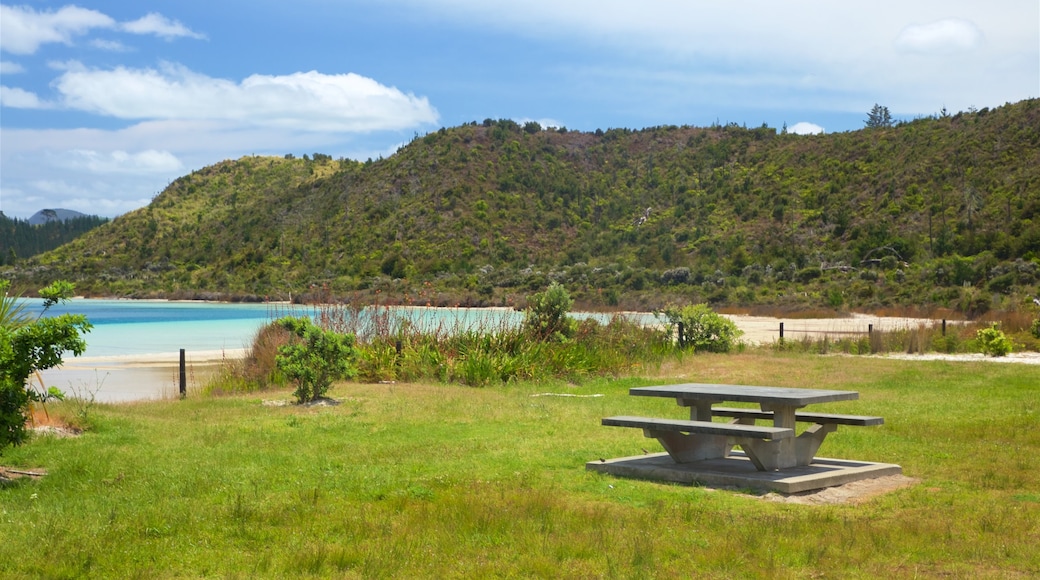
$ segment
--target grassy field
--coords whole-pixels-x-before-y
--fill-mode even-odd
[[[76,402],[50,406],[51,414],[84,415],[92,428],[78,438],[41,437],[0,457],[2,465],[46,469],[50,474],[34,482],[25,477],[0,488],[0,578],[327,577],[463,577],[774,578],[1035,577],[1040,572],[1040,370],[1035,366],[985,363],[917,362],[753,351],[745,354],[690,356],[634,379],[597,379],[578,386],[561,383],[518,383],[488,388],[414,384],[339,384],[330,393],[342,404],[326,407],[269,406],[264,399],[289,400],[289,391],[86,408]],[[682,417],[685,410],[666,400],[627,396],[628,388],[677,380],[859,390],[861,400],[816,406],[818,410],[884,416],[887,424],[878,428],[843,427],[825,441],[821,455],[897,463],[920,483],[855,505],[796,505],[767,502],[751,494],[614,478],[585,471],[585,461],[660,450],[636,430],[600,427],[599,418],[622,413]],[[546,392],[604,396],[596,397],[533,396]]]

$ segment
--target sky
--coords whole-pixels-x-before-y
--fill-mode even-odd
[[[84,0],[78,3],[27,0],[0,4],[0,212],[23,220],[43,208],[67,208],[110,218],[145,206],[175,178],[220,161],[249,155],[322,154],[362,160],[389,156],[417,135],[474,121],[505,118],[577,130],[736,123],[750,127],[768,126],[806,135],[859,130],[875,103],[887,107],[897,121],[1000,105],[1040,96],[1040,3],[1036,0],[745,0],[724,2],[700,0],[248,0]]]

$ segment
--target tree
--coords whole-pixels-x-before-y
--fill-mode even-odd
[[[341,334],[321,328],[306,318],[284,317],[274,323],[288,330],[296,336],[296,340],[279,348],[275,364],[288,378],[296,383],[295,395],[298,403],[311,402],[323,397],[334,380],[356,376],[356,369],[353,364],[356,354],[354,346],[354,336],[350,334]]]
[[[865,126],[868,128],[872,128],[891,127],[894,123],[888,108],[875,103],[873,109],[868,113],[868,117],[865,122]]]
[[[29,378],[39,371],[59,366],[66,350],[78,357],[85,350],[86,344],[80,335],[92,329],[85,316],[69,314],[45,318],[42,313],[35,320],[27,315],[19,296],[8,295],[9,281],[0,279],[0,451],[8,446],[22,443],[26,437],[25,428],[32,403],[44,401],[53,396],[60,396],[60,391],[54,388],[41,393],[29,385]],[[44,313],[53,305],[66,301],[72,294],[73,284],[59,280],[40,290],[39,294],[44,300]]]

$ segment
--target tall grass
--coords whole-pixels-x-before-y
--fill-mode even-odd
[[[397,308],[380,305],[340,304],[322,303],[311,307],[309,317],[324,328],[356,337],[358,380],[373,383],[403,381],[432,380],[480,387],[522,380],[544,380],[556,378],[578,381],[597,376],[619,376],[654,367],[673,352],[672,339],[662,329],[644,326],[621,314],[615,315],[604,325],[590,318],[580,322],[573,337],[566,340],[548,340],[532,334],[513,313],[496,310],[456,312],[452,317],[418,317],[415,322],[398,314]],[[285,385],[274,363],[278,347],[290,339],[286,333],[269,325],[258,332],[246,357],[240,361],[227,361],[206,390],[213,394],[247,392]],[[271,315],[299,314],[299,310],[286,308]]]

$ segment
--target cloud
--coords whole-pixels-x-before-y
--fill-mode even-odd
[[[124,23],[119,27],[128,32],[136,34],[153,34],[167,40],[171,40],[178,37],[186,37],[198,39],[205,39],[204,35],[192,31],[178,21],[169,19],[157,13],[151,13],[137,20]]]
[[[90,46],[103,50],[113,52],[127,52],[131,49],[119,41],[101,39],[95,39],[90,42]]]
[[[75,149],[64,153],[54,160],[55,165],[96,174],[165,174],[182,171],[184,167],[183,163],[174,155],[167,151],[159,151],[151,149],[135,153],[130,153],[120,150],[101,152],[93,150]]]
[[[34,54],[42,44],[55,43],[71,44],[74,37],[86,34],[93,29],[113,29],[135,34],[151,34],[169,40],[179,37],[204,38],[201,34],[195,33],[179,22],[165,17],[157,13],[151,13],[139,19],[120,24],[104,13],[71,5],[63,7],[59,10],[38,12],[31,7],[0,5],[0,50],[14,54]]]
[[[36,94],[19,88],[15,88],[4,86],[0,86],[0,106],[13,108],[26,109],[40,109],[53,108],[50,104],[40,100]]]
[[[85,34],[92,28],[109,28],[116,24],[114,20],[100,12],[68,5],[55,12],[37,12],[30,7],[0,5],[0,50],[16,54],[33,54],[42,44],[55,42],[69,44],[74,36]]]
[[[824,128],[818,125],[808,122],[799,122],[792,126],[787,130],[791,133],[801,135],[811,135],[824,133]]]
[[[17,63],[10,61],[0,61],[0,74],[16,74],[26,72],[23,66]]]
[[[970,22],[958,19],[946,19],[926,24],[913,24],[906,27],[901,31],[895,41],[896,48],[901,52],[929,54],[945,54],[973,50],[982,42],[983,36],[977,26]]]
[[[684,101],[714,109],[782,103],[802,109],[851,112],[882,98],[896,110],[931,113],[943,102],[958,108],[983,103],[994,105],[1037,96],[1038,1],[1034,0],[993,0],[984,10],[971,0],[842,2],[830,0],[749,0],[711,3],[670,0],[638,3],[625,0],[538,0],[491,2],[484,0],[383,0],[405,5],[413,17],[450,25],[493,30],[572,51],[592,49],[600,55],[560,73],[574,77],[609,68],[624,74],[669,75],[675,79],[669,84]],[[926,51],[932,54],[954,54],[957,58],[935,59],[927,69],[905,56]],[[793,79],[813,79],[813,90],[799,85]]]
[[[187,120],[230,121],[247,125],[317,132],[362,132],[380,130],[398,130],[436,122],[439,115],[425,97],[417,97],[353,73],[328,75],[314,71],[281,76],[253,75],[239,83],[199,74],[177,64],[166,64],[160,69],[133,69],[121,67],[109,71],[72,67],[53,83],[67,107],[122,119]]]

